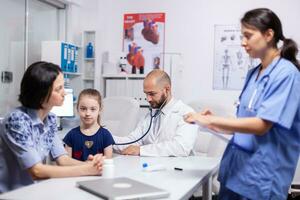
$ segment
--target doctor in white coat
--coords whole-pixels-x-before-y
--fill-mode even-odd
[[[191,154],[197,134],[197,126],[195,125],[186,123],[183,119],[184,115],[194,110],[182,102],[182,101],[174,99],[171,94],[171,81],[167,73],[161,70],[152,70],[145,78],[143,88],[144,86],[144,92],[152,109],[152,113],[150,112],[139,122],[135,130],[125,137],[112,136],[115,141],[114,150],[121,154],[128,155],[153,156],[188,156]],[[119,143],[125,143],[134,141],[140,138],[149,130],[148,133],[141,140],[129,145],[116,145]],[[149,129],[150,123],[152,121],[150,129]]]

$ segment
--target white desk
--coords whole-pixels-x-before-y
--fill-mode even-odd
[[[187,199],[198,189],[203,185],[203,199],[211,199],[211,185],[212,176],[217,172],[220,160],[218,158],[196,157],[146,157],[124,156],[118,156],[114,158],[115,166],[115,176],[122,177],[120,176],[127,177],[170,191],[170,195],[168,199]],[[50,200],[62,199],[67,200],[95,200],[99,198],[76,187],[76,182],[79,181],[101,178],[97,176],[91,177],[84,177],[68,178],[50,179],[0,195],[0,199],[12,199],[33,200],[37,199]],[[142,171],[142,164],[146,162],[149,164],[162,164],[166,166],[167,170],[154,172],[146,172]],[[174,167],[178,167],[183,169],[183,171],[174,170]]]

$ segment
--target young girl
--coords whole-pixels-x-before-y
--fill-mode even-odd
[[[78,99],[77,110],[79,114],[81,122],[79,127],[74,128],[67,134],[63,140],[66,145],[66,149],[69,154],[74,158],[78,160],[85,161],[89,155],[94,155],[98,153],[104,154],[106,158],[112,158],[112,145],[114,142],[111,133],[100,125],[100,113],[102,106],[100,93],[94,89],[84,89],[80,94]]]

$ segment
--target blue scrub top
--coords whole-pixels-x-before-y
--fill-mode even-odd
[[[220,183],[229,189],[250,199],[286,199],[289,187],[294,175],[295,170],[299,156],[300,146],[300,74],[297,68],[288,60],[282,58],[276,66],[278,60],[274,60],[267,68],[261,76],[256,80],[258,68],[251,70],[248,74],[246,82],[248,81],[240,99],[240,104],[237,113],[237,117],[256,117],[273,122],[272,128],[262,136],[258,136],[251,134],[236,133],[225,151],[221,164],[219,176]],[[250,110],[249,106],[249,102],[256,88],[257,91]],[[269,75],[267,79],[265,75]]]

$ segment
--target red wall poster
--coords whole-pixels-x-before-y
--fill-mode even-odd
[[[123,50],[126,54],[127,61],[130,67],[127,71],[128,73],[137,74],[146,74],[153,69],[157,69],[162,68],[164,51],[165,19],[165,13],[143,13],[139,14],[125,14],[124,17],[123,42]]]

